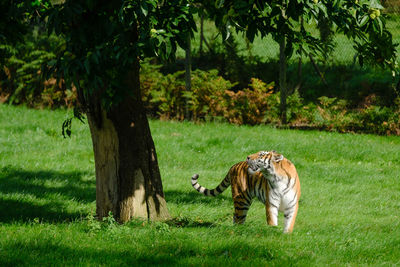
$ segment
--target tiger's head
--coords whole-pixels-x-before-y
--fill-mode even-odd
[[[248,172],[251,174],[258,172],[260,172],[267,175],[270,174],[274,174],[278,163],[282,161],[284,159],[283,155],[278,153],[275,151],[260,151],[260,152],[250,155],[247,158],[247,162],[249,167]]]

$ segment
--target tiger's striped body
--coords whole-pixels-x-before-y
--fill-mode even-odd
[[[233,219],[234,223],[244,223],[249,209],[253,199],[258,198],[262,203],[266,203],[268,194],[268,187],[266,181],[260,172],[250,174],[248,170],[248,163],[244,161],[236,164],[231,167],[226,176],[218,186],[214,189],[210,190],[202,186],[197,182],[198,178],[197,174],[192,177],[191,181],[194,188],[199,192],[207,196],[216,196],[223,192],[227,188],[231,185],[232,195],[234,206],[234,215]]]
[[[265,203],[266,207],[267,219],[268,224],[277,226],[278,210],[284,212],[284,232],[292,232],[297,214],[298,208],[298,202],[301,194],[299,178],[295,167],[292,163],[281,155],[273,151],[268,152],[264,151],[259,152],[248,156],[247,161],[249,168],[249,172],[261,173],[267,182],[267,187],[268,197]]]
[[[300,196],[300,185],[294,165],[290,163],[292,167],[288,170],[288,174],[278,182],[270,181],[269,176],[262,171],[262,167],[259,168],[256,164],[259,153],[248,156],[247,161],[239,162],[232,166],[225,177],[215,189],[208,189],[202,186],[198,182],[199,175],[195,174],[191,179],[192,186],[200,193],[207,196],[217,196],[225,190],[231,185],[232,195],[234,206],[234,211],[233,222],[241,224],[245,222],[248,210],[254,197],[266,205],[267,221],[269,225],[277,225],[277,211],[274,207],[283,208],[291,204],[288,198],[293,197],[296,199],[296,208],[295,213],[289,213],[287,219],[285,214],[285,220],[291,218],[287,228],[285,222],[285,232],[291,232],[297,212],[298,200]],[[294,197],[291,188],[297,184],[299,192]],[[281,186],[284,181],[288,186],[289,190],[285,187]],[[279,169],[279,174],[284,170]],[[285,195],[282,199],[280,194]],[[281,177],[279,175],[273,177]],[[264,161],[261,158],[260,162]]]

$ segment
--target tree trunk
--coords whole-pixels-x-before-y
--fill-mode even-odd
[[[280,104],[281,120],[283,124],[287,124],[287,106],[286,102],[287,96],[286,73],[286,65],[287,67],[285,51],[286,43],[286,37],[285,39],[284,35],[280,41],[280,53],[279,66],[280,64],[279,71],[279,76],[280,98]]]
[[[129,74],[126,83],[129,93],[118,103],[108,110],[102,108],[99,101],[95,101],[97,109],[91,108],[88,113],[88,118],[93,144],[96,174],[96,205],[97,215],[100,220],[112,212],[117,221],[122,223],[136,217],[152,220],[161,220],[169,217],[164,196],[154,143],[152,139],[148,122],[140,97],[139,66],[138,62]],[[94,97],[100,99],[99,95]]]
[[[187,92],[190,92],[191,90],[191,71],[192,67],[191,58],[191,39],[190,34],[188,34],[187,41],[187,47],[185,50],[185,88]],[[189,106],[188,101],[190,99],[186,98],[185,101],[185,119],[190,120]]]
[[[200,19],[200,41],[199,52],[201,58],[203,55],[203,49],[204,33],[204,12],[201,12]]]

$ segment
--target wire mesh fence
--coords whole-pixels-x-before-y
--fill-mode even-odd
[[[333,51],[327,59],[329,63],[346,64],[354,64],[356,57],[356,52],[353,41],[348,39],[344,34],[335,33],[332,40],[332,43],[334,47]],[[262,58],[270,60],[277,60],[279,57],[279,45],[270,37],[266,37],[262,39],[260,37],[253,42],[251,53]],[[400,5],[400,1],[392,1],[392,5],[385,10],[388,15],[386,22],[387,29],[392,33],[394,43],[400,44]],[[400,62],[400,45],[397,48],[397,57]],[[246,50],[244,43],[239,46],[243,52]],[[313,32],[318,38],[319,34],[317,29]],[[393,4],[396,2],[397,5]]]
[[[382,2],[385,7],[385,11],[388,13],[393,14],[399,14],[400,12],[400,0],[383,0]]]

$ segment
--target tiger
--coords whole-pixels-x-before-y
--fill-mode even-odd
[[[262,173],[264,180],[266,183],[267,198],[265,202],[267,217],[267,223],[274,226],[278,226],[278,210],[284,212],[284,232],[289,233],[293,231],[298,209],[301,192],[299,176],[293,163],[282,155],[274,151],[260,151],[260,152],[247,156],[247,161],[250,173]]]
[[[225,177],[215,189],[208,189],[198,183],[199,174],[193,175],[191,179],[192,187],[200,193],[206,196],[216,196],[222,193],[231,185],[232,196],[234,207],[233,223],[238,224],[243,224],[246,219],[248,211],[254,198],[259,198],[257,199],[266,205],[267,223],[270,225],[277,225],[277,210],[274,209],[275,206],[279,207],[277,200],[276,192],[269,194],[277,188],[274,182],[269,182],[269,176],[265,170],[263,163],[266,155],[272,156],[276,152],[268,152],[263,151],[248,156],[246,161],[242,161],[235,164],[231,167]],[[293,165],[280,154],[276,155],[280,155],[277,164],[280,162],[286,162],[284,165],[285,171],[287,166],[289,166],[286,178],[291,181],[294,177],[296,182],[287,182],[288,187],[283,191],[286,196],[293,186],[300,189],[297,173]],[[287,228],[285,223],[284,232],[291,232],[293,228],[294,222],[297,212],[297,200],[296,203],[295,213],[285,214],[285,220],[290,220]],[[283,172],[278,168],[275,169],[279,169],[278,173]],[[300,197],[300,190],[297,198]]]

